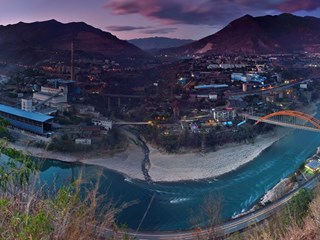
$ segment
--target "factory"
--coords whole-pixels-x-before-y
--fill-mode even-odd
[[[39,113],[35,112],[30,112],[19,109],[4,105],[0,104],[0,117],[1,117],[9,121],[13,127],[14,127],[43,136],[48,136],[50,133],[52,129],[52,121],[53,117]]]

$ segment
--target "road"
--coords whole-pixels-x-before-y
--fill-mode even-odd
[[[117,121],[112,123],[114,125],[149,125],[152,123],[150,122],[131,122],[121,121]]]

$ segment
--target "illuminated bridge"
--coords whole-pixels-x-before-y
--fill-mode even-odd
[[[145,122],[134,122],[119,121],[111,123],[114,125],[152,125],[155,124],[151,121]]]
[[[261,122],[267,123],[280,126],[293,128],[305,130],[312,131],[320,132],[320,120],[314,117],[304,113],[297,111],[287,110],[283,110],[285,111],[280,111],[272,113],[262,117],[260,116],[256,116],[248,114],[243,114],[243,116],[247,119],[255,120],[257,122],[254,124],[258,124]]]

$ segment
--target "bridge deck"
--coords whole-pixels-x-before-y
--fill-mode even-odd
[[[247,114],[243,114],[243,115],[245,118],[253,120],[267,123],[280,126],[292,128],[304,130],[318,132],[320,132],[320,129],[316,128],[317,127],[312,127],[304,125],[293,124],[291,123],[281,122],[270,119],[265,119],[261,120],[261,117],[257,116],[255,116]]]

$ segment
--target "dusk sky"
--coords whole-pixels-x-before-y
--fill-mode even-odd
[[[198,39],[210,35],[219,30],[231,21],[246,14],[257,16],[269,14],[273,15],[285,12],[303,16],[313,16],[320,17],[320,0],[0,0],[0,25],[14,24],[20,21],[25,22],[43,21],[44,20],[55,19],[62,22],[82,21],[106,31],[110,32],[121,39],[128,39],[140,37],[145,37],[160,36],[191,39]]]

